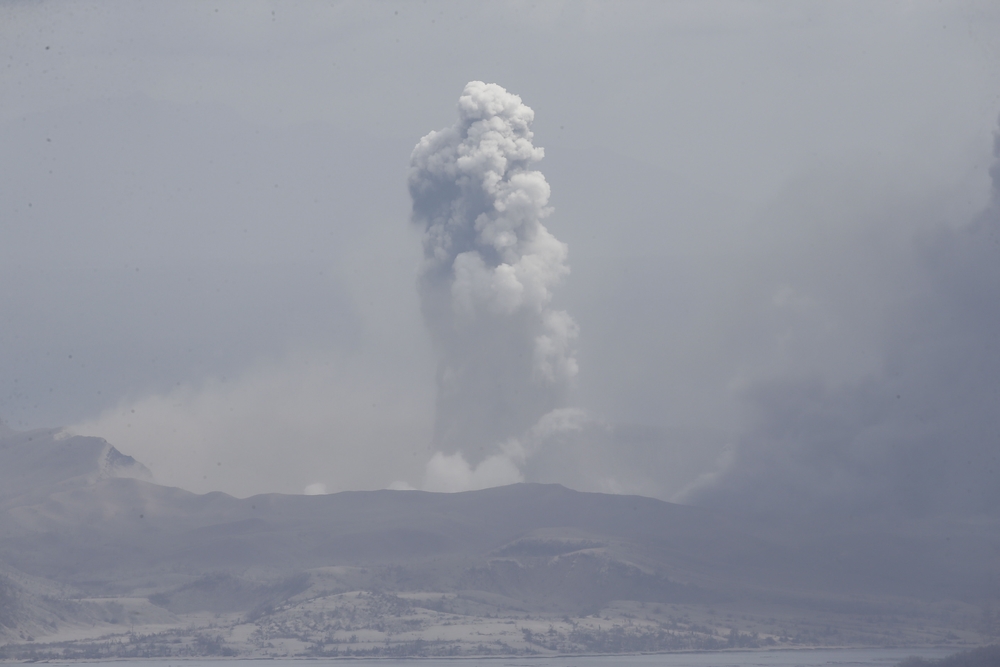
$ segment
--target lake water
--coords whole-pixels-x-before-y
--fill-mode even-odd
[[[514,658],[507,657],[481,658],[355,659],[324,659],[266,660],[267,667],[320,667],[327,665],[342,667],[347,662],[362,663],[367,667],[610,667],[614,666],[631,667],[891,667],[907,656],[916,655],[927,658],[939,658],[958,651],[951,649],[828,649],[714,652],[611,656]],[[127,660],[87,663],[91,665],[111,667],[149,667],[151,661],[159,667],[262,667],[262,660],[157,659],[153,660]],[[53,661],[51,665],[70,664]]]

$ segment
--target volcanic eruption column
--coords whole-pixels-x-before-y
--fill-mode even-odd
[[[532,144],[533,110],[499,85],[474,81],[467,84],[458,102],[458,121],[454,126],[425,135],[413,150],[408,184],[413,204],[412,221],[424,228],[424,262],[418,282],[422,311],[438,355],[435,446],[440,450],[428,465],[429,484],[441,491],[519,481],[526,434],[559,427],[571,413],[561,409],[570,380],[578,372],[573,347],[578,327],[568,313],[551,308],[552,290],[569,272],[566,245],[554,237],[541,222],[553,210],[548,205],[550,189],[542,173],[532,168],[545,154]]]

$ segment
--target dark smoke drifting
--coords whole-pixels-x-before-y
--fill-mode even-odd
[[[698,503],[767,512],[822,511],[857,513],[885,512],[918,515],[937,513],[980,514],[1000,511],[1000,224],[1000,134],[994,137],[991,202],[975,220],[957,229],[943,229],[917,243],[925,287],[891,329],[883,354],[883,370],[874,377],[836,389],[817,379],[788,380],[755,386],[748,395],[758,414],[757,423],[736,445],[727,464],[694,487],[681,499]]]
[[[532,168],[543,156],[543,150],[532,145],[533,111],[501,86],[475,81],[466,85],[458,104],[458,121],[455,126],[426,135],[413,150],[409,180],[414,222],[424,228],[425,261],[419,281],[422,310],[438,354],[435,444],[440,451],[428,466],[428,486],[448,490],[518,481],[528,441],[573,420],[573,412],[560,411],[571,378],[578,372],[572,345],[578,328],[568,313],[551,308],[552,290],[569,272],[566,245],[555,238],[541,222],[549,213],[549,187],[542,173]]]

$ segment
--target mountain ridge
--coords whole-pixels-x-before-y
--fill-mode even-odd
[[[339,655],[397,644],[408,655],[483,652],[470,637],[488,635],[501,642],[484,653],[522,654],[609,646],[601,618],[618,618],[634,649],[719,648],[734,628],[739,645],[820,645],[849,637],[859,645],[878,645],[907,636],[914,642],[969,640],[981,629],[976,610],[1000,597],[1000,531],[993,519],[960,522],[946,517],[906,521],[884,519],[760,520],[645,497],[578,492],[556,484],[520,484],[452,494],[396,490],[350,491],[318,496],[265,494],[238,499],[220,492],[197,494],[151,482],[146,468],[99,438],[68,437],[56,428],[0,437],[0,641],[7,640],[8,656],[26,655],[45,636],[53,658],[91,650],[97,637],[121,633],[126,620],[154,636],[178,637],[191,655],[207,655],[201,627],[222,622],[227,629],[222,645],[240,655]],[[501,619],[554,623],[552,640],[510,636]],[[456,623],[477,629],[466,637],[428,649],[426,641]],[[814,621],[837,630],[827,639],[786,629]],[[146,653],[180,656],[169,644],[151,640]],[[263,636],[284,636],[285,649],[269,647]],[[719,609],[733,609],[723,624],[717,616]],[[288,629],[311,626],[303,635]]]

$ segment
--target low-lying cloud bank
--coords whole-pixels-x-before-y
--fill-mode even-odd
[[[259,364],[236,378],[208,380],[198,385],[178,385],[173,391],[126,400],[92,420],[72,426],[69,430],[82,435],[99,435],[150,467],[157,482],[198,492],[222,491],[241,497],[267,492],[312,493],[383,488],[396,479],[418,479],[427,457],[426,443],[430,438],[432,405],[429,391],[372,359],[314,350]]]

